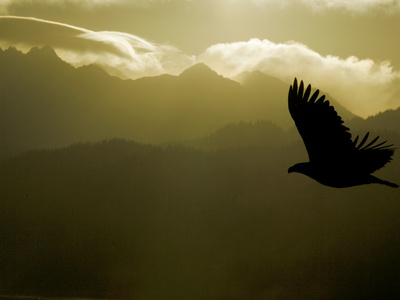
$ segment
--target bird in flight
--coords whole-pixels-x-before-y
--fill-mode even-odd
[[[394,151],[393,145],[387,145],[386,141],[377,143],[379,136],[367,143],[369,132],[358,144],[359,136],[352,140],[349,128],[343,125],[343,121],[323,94],[320,98],[318,89],[311,96],[311,84],[305,90],[302,80],[298,86],[296,77],[289,89],[288,102],[289,111],[304,142],[310,161],[298,163],[289,168],[288,173],[297,172],[308,176],[324,185],[339,188],[348,187],[366,184],[377,183],[393,187],[398,187],[398,185],[375,177],[371,173],[383,167],[386,163],[390,162]]]

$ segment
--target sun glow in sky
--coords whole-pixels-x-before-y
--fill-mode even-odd
[[[224,77],[234,77],[242,72],[258,70],[287,82],[292,81],[293,77],[301,78],[327,92],[356,114],[367,116],[389,108],[397,108],[400,104],[399,80],[400,74],[400,41],[395,28],[400,28],[400,1],[378,0],[333,1],[323,0],[251,0],[155,0],[151,1],[101,0],[84,1],[68,0],[48,1],[9,0],[0,2],[0,47],[5,48],[11,46],[26,50],[34,46],[49,45],[56,49],[58,55],[73,65],[97,64],[110,73],[125,78],[137,78],[168,73],[176,75],[195,63],[204,62]]]

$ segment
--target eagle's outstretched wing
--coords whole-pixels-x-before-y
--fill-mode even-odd
[[[371,173],[379,169],[391,160],[394,150],[391,145],[385,145],[386,141],[381,143],[377,143],[378,137],[367,143],[369,132],[365,135],[361,142],[357,145],[358,135],[353,143],[348,127],[344,126],[342,118],[338,115],[333,106],[326,100],[324,95],[318,98],[319,90],[315,91],[311,96],[311,84],[304,91],[304,85],[302,81],[299,86],[296,78],[289,90],[288,101],[289,111],[304,142],[311,163],[326,165],[335,165],[340,168],[344,166],[348,167],[357,168],[357,172],[366,173]]]
[[[369,134],[368,132],[357,146],[359,136],[356,137],[354,141],[354,146],[356,147],[356,151],[354,155],[354,159],[357,163],[359,169],[363,172],[367,173],[371,173],[383,167],[387,163],[391,161],[394,151],[393,144],[387,144],[386,145],[387,141],[377,143],[379,136],[375,138],[370,142],[366,144]]]
[[[333,163],[351,151],[355,149],[354,144],[351,139],[351,135],[348,128],[343,125],[343,121],[329,102],[324,95],[318,98],[319,90],[315,91],[311,97],[311,85],[309,85],[305,91],[303,82],[298,86],[296,78],[289,90],[288,101],[289,111],[303,140],[309,156],[310,162],[315,163],[331,161]]]

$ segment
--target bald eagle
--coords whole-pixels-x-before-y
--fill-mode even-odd
[[[386,141],[377,143],[378,137],[367,143],[369,132],[358,144],[359,136],[352,141],[349,129],[343,125],[343,121],[324,95],[318,98],[319,90],[316,90],[311,96],[311,84],[304,90],[303,80],[298,87],[297,78],[289,88],[288,101],[289,111],[304,142],[310,161],[298,163],[289,168],[288,173],[297,172],[308,176],[324,185],[339,188],[348,187],[366,184],[377,183],[393,187],[398,187],[398,185],[375,177],[371,173],[383,167],[386,163],[390,162],[394,151],[393,145],[387,145]]]

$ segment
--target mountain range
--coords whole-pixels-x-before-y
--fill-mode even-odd
[[[51,48],[46,47],[23,54],[11,48],[0,52],[0,137],[2,148],[0,163],[0,298],[6,295],[22,298],[185,299],[400,299],[400,245],[399,190],[380,185],[368,185],[345,189],[328,188],[300,174],[287,174],[287,167],[307,158],[306,150],[287,112],[287,83],[258,72],[240,75],[235,81],[220,76],[203,64],[194,65],[178,76],[165,75],[134,80],[123,80],[110,76],[96,66],[87,66],[76,69],[59,59]],[[331,100],[355,136],[369,130],[400,146],[400,110],[387,111],[365,120],[355,116],[336,101]],[[400,152],[396,151],[392,162],[377,172],[378,177],[398,183],[400,176]]]
[[[287,111],[287,96],[288,84],[260,72],[241,74],[236,81],[225,78],[219,75],[204,64],[197,64],[187,69],[178,76],[166,75],[142,78],[135,80],[123,80],[109,75],[99,68],[93,65],[75,68],[60,59],[51,47],[40,48],[34,48],[25,54],[14,49],[0,50],[0,85],[1,97],[0,124],[1,154],[14,153],[36,148],[62,147],[77,142],[96,141],[112,138],[124,138],[149,143],[160,143],[199,139],[212,134],[217,130],[230,123],[246,122],[251,123],[261,120],[269,121],[286,130],[294,125]],[[391,118],[385,128],[396,130],[399,126],[399,118],[394,117],[400,114],[399,110],[385,113],[368,120],[368,124],[375,124],[377,119]],[[348,111],[333,99],[332,103],[345,120],[355,119],[355,115]],[[360,119],[354,125],[363,129],[368,127],[364,120]]]

